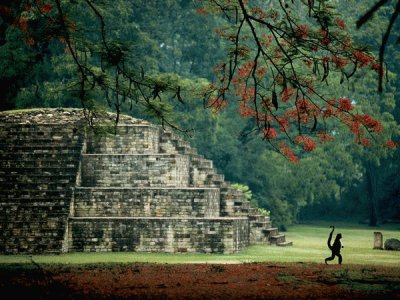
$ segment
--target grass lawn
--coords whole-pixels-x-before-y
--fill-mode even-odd
[[[331,223],[321,222],[310,224],[289,226],[286,235],[287,240],[294,242],[292,247],[279,247],[272,245],[253,245],[237,253],[229,255],[211,254],[199,254],[181,253],[177,254],[124,252],[116,253],[72,253],[57,255],[34,255],[33,260],[39,263],[60,264],[112,263],[127,263],[138,262],[161,263],[235,263],[268,262],[301,262],[324,263],[324,258],[331,255],[326,243],[330,230]],[[341,241],[344,247],[342,250],[343,264],[349,264],[395,266],[400,266],[400,251],[389,251],[373,250],[373,231],[382,231],[384,241],[389,238],[395,238],[400,239],[400,224],[380,226],[376,228],[363,225],[344,223],[336,223],[333,239],[338,232],[342,233],[343,237]],[[0,264],[17,263],[30,263],[30,257],[26,255],[0,255]],[[331,263],[337,264],[337,259]]]

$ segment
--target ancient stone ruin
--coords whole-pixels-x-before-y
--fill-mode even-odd
[[[177,135],[145,121],[123,116],[114,134],[94,134],[83,115],[82,110],[74,109],[41,109],[22,112],[0,113],[0,254],[34,253],[59,253],[75,251],[127,251],[233,253],[255,242],[283,246],[292,244],[285,241],[285,236],[272,227],[269,217],[257,214],[257,209],[251,207],[242,193],[232,188],[216,170],[212,162],[199,154]],[[106,124],[111,115],[107,114],[101,118],[95,119],[99,124]]]

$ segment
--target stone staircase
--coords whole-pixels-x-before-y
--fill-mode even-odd
[[[67,247],[65,238],[67,229],[67,219],[70,213],[70,205],[73,188],[76,184],[76,180],[81,152],[83,136],[76,133],[73,126],[54,124],[39,125],[35,124],[4,124],[0,125],[0,248],[0,253],[12,254],[17,253],[58,253]]]
[[[80,111],[58,111],[63,117],[59,120],[56,112],[49,110],[55,123],[45,123],[35,111],[17,121],[11,116],[11,122],[0,119],[1,132],[0,155],[0,253],[57,253],[71,251],[126,251],[232,253],[254,243],[275,244],[279,246],[291,245],[277,229],[272,227],[269,217],[259,215],[240,191],[234,189],[214,167],[212,162],[201,155],[178,135],[146,122],[127,117],[122,118],[122,124],[117,127],[117,134],[95,135],[91,131],[77,130],[84,125]],[[29,124],[22,124],[20,120],[33,119]]]

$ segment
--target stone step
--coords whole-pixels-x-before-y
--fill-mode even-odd
[[[263,229],[263,232],[270,237],[276,236],[280,235],[279,234],[278,228],[272,227],[268,228]]]
[[[75,162],[81,156],[80,152],[66,150],[63,150],[52,153],[36,153],[28,152],[10,153],[12,152],[5,153],[1,153],[0,156],[0,162],[3,161],[18,161],[22,160],[26,161],[35,160],[45,160],[52,159],[56,161],[74,160]]]
[[[82,147],[80,146],[82,145],[72,145],[60,144],[56,145],[49,143],[50,144],[28,143],[23,143],[19,144],[15,143],[13,144],[0,144],[0,153],[15,152],[37,152],[38,150],[45,151],[55,151],[66,150],[80,152]]]
[[[8,221],[14,225],[17,223],[25,223],[30,221],[34,221],[35,223],[42,224],[48,224],[48,221],[42,221],[44,222],[37,221],[43,219],[47,220],[59,218],[67,218],[70,214],[69,208],[65,208],[61,210],[54,210],[57,208],[48,207],[44,207],[40,209],[35,207],[25,207],[17,210],[16,212],[13,208],[1,208],[0,211],[1,215],[0,216],[0,223],[6,222]],[[21,227],[19,226],[13,226],[16,227]]]
[[[13,175],[22,175],[22,176],[26,175],[37,176],[35,175],[44,176],[44,175],[51,176],[76,176],[77,170],[76,166],[60,167],[25,167],[21,166],[17,167],[13,166],[0,166],[0,177],[4,175],[6,176]]]
[[[20,207],[29,206],[45,207],[52,206],[65,206],[70,200],[72,196],[72,194],[68,196],[70,197],[56,198],[5,198],[1,197],[0,200],[0,207],[15,206],[22,206]]]
[[[177,149],[178,153],[188,155],[195,155],[197,154],[197,150],[195,148],[187,147],[178,147]]]
[[[66,173],[58,174],[52,174],[30,173],[26,174],[22,173],[8,172],[5,177],[0,177],[0,182],[27,182],[27,183],[32,182],[66,182],[75,181],[76,177],[76,173],[64,174]],[[0,170],[0,175],[2,175],[2,173]],[[4,171],[3,174],[5,173]]]
[[[52,131],[60,132],[64,132],[76,128],[79,130],[78,126],[83,124],[70,124],[50,123],[46,123],[42,122],[42,123],[3,123],[0,126],[1,129],[14,131],[29,131],[27,132],[36,131],[41,131],[54,132]]]
[[[0,137],[9,139],[10,138],[32,139],[39,138],[44,139],[48,139],[54,137],[57,141],[60,137],[67,138],[77,140],[83,139],[83,131],[79,134],[74,133],[73,128],[66,128],[65,131],[55,130],[57,131],[46,130],[48,131],[34,129],[30,130],[11,130],[0,127]]]
[[[259,222],[257,221],[253,223],[255,227],[258,227],[263,228],[270,233],[271,229],[275,229],[276,228],[271,228],[271,222]]]
[[[33,190],[35,189],[40,191],[49,189],[52,190],[65,190],[69,188],[73,185],[73,182],[51,182],[47,181],[45,182],[30,182],[26,183],[22,182],[0,182],[0,190],[4,191],[5,190],[23,189],[26,190],[26,189]]]
[[[151,155],[143,154],[132,155],[90,154],[82,154],[82,186],[88,187],[92,186],[129,187],[154,186],[183,187],[189,185],[189,157],[178,154],[155,154]]]
[[[5,193],[0,193],[0,200],[5,201],[15,199],[19,200],[26,199],[34,199],[32,198],[43,199],[53,198],[55,199],[69,197],[73,191],[72,187],[68,189],[62,190],[56,189],[58,190],[49,190],[27,189],[17,189],[19,190],[11,189],[10,190],[4,189],[0,190]]]
[[[205,159],[190,159],[191,166],[197,169],[208,171],[208,170],[212,171],[214,170],[213,163],[211,160]]]
[[[244,198],[244,197],[243,193],[242,193],[238,191],[237,192],[233,191],[221,191],[221,196],[226,198],[227,200],[232,199],[236,199],[238,200]]]
[[[81,187],[75,189],[75,197],[74,206],[75,216],[80,217],[88,216],[97,217],[105,216],[132,217],[219,217],[219,196],[218,189],[202,188],[99,188],[85,188]]]
[[[235,199],[234,203],[234,207],[237,207],[242,209],[246,209],[247,214],[250,207],[250,202],[246,201],[248,200],[242,201],[236,201]]]
[[[71,168],[77,168],[79,164],[78,158],[74,160],[52,159],[45,158],[47,159],[27,160],[21,160],[23,159],[15,160],[0,160],[0,169],[7,168],[16,168],[20,169],[25,168],[64,168],[62,167]]]
[[[253,215],[257,214],[258,210],[257,208],[250,208],[249,210],[249,214],[252,215]]]
[[[285,235],[283,234],[278,234],[276,235],[271,236],[270,235],[269,240],[271,244],[284,243],[285,241]]]
[[[0,137],[2,141],[6,141],[6,143],[2,143],[1,147],[4,147],[6,144],[11,145],[50,145],[54,143],[55,146],[60,145],[64,145],[66,146],[79,144],[83,142],[83,139],[79,137],[73,138],[75,137],[56,136],[43,138],[42,136],[38,137],[33,137],[28,135],[26,136],[21,136],[15,135],[17,136],[8,136]]]
[[[255,220],[261,222],[270,222],[270,217],[268,216],[266,216],[258,214],[249,214],[249,216],[248,216],[250,220]]]
[[[280,242],[276,244],[277,246],[284,247],[292,246],[293,244],[294,243],[290,241],[286,241],[284,242]]]

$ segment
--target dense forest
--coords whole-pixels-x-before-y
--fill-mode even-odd
[[[0,110],[42,107],[83,107],[91,112],[110,110],[173,127],[204,155],[212,160],[226,179],[244,189],[249,188],[248,194],[254,205],[272,212],[273,221],[282,226],[311,219],[343,219],[368,223],[372,225],[400,219],[400,150],[397,146],[400,139],[400,81],[397,25],[394,21],[385,44],[385,53],[382,57],[382,40],[400,10],[398,2],[369,0],[329,1],[199,1],[183,0],[45,1],[33,0],[20,5],[8,0],[0,5]],[[228,86],[253,80],[256,87],[270,86],[269,115],[280,120],[273,112],[282,110],[286,102],[278,103],[275,71],[287,74],[290,67],[295,76],[284,78],[282,85],[300,88],[295,70],[303,71],[307,66],[297,66],[296,57],[318,68],[315,58],[320,53],[307,44],[307,36],[325,45],[324,51],[340,51],[329,47],[334,42],[327,42],[329,31],[318,27],[322,39],[316,39],[311,30],[325,21],[339,32],[345,31],[354,43],[370,54],[359,57],[353,71],[345,69],[345,59],[322,59],[316,74],[322,78],[317,88],[325,97],[341,99],[340,103],[357,115],[371,116],[382,124],[382,135],[368,139],[354,138],[346,123],[323,119],[323,126],[315,114],[309,127],[302,124],[283,130],[293,148],[282,151],[271,140],[275,138],[276,130],[264,120],[265,125],[259,127],[260,117],[242,103],[258,101],[257,94],[241,101],[221,87],[214,102],[204,96],[211,83],[218,82]],[[295,59],[282,62],[268,56],[255,38],[251,21],[265,22],[253,17],[264,13],[279,26],[283,26],[282,15],[291,13],[296,19],[278,29],[289,33],[291,24],[307,24],[296,27],[296,36],[282,44],[286,48],[294,40],[296,45],[287,56]],[[235,82],[235,67],[246,74],[245,64],[239,68],[238,55],[243,52],[243,58],[260,45],[257,57],[267,57],[258,69],[250,64],[247,81]],[[382,4],[368,21],[357,27],[357,21],[377,3]],[[372,57],[381,58],[384,67],[362,68]],[[275,27],[270,27],[263,36],[263,44],[273,43]],[[220,79],[221,64],[228,58],[230,69],[226,78]],[[314,143],[302,135],[305,130],[315,137],[322,126]],[[248,25],[239,23],[241,14]],[[316,21],[309,20],[315,9]],[[285,86],[280,97],[290,90]],[[344,58],[347,50],[343,47],[341,54]],[[239,44],[239,34],[244,45]],[[247,15],[244,8],[253,13]],[[277,63],[277,69],[269,66]]]

